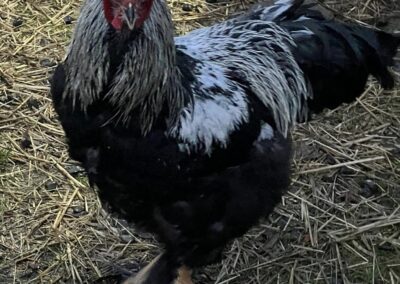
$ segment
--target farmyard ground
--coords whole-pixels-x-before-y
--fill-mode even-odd
[[[68,0],[3,0],[0,4],[0,283],[86,283],[118,273],[118,269],[125,268],[134,272],[149,261],[160,251],[152,236],[137,231],[122,220],[115,219],[102,210],[94,191],[88,187],[86,179],[74,162],[68,159],[63,133],[57,122],[48,93],[48,78],[57,62],[62,61],[79,9],[80,1]],[[396,90],[384,92],[372,80],[361,98],[354,103],[320,115],[311,123],[298,126],[293,135],[296,147],[293,162],[293,181],[290,191],[272,216],[227,248],[224,262],[199,272],[195,276],[199,283],[400,283],[400,85]],[[331,0],[324,3],[341,17],[393,30],[400,30],[400,4],[395,0]],[[210,4],[200,0],[170,1],[178,34],[222,19],[247,7],[251,3],[235,0]]]

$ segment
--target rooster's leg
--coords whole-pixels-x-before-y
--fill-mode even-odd
[[[192,271],[187,267],[186,266],[182,266],[178,271],[178,276],[177,280],[175,280],[174,284],[194,284],[191,278]]]
[[[165,259],[161,254],[147,265],[136,274],[136,275],[129,278],[122,283],[125,284],[141,284],[165,283],[165,279],[170,277],[168,275],[172,275],[174,269],[166,269],[165,263]],[[178,270],[178,274],[176,279],[172,284],[194,284],[191,278],[192,271],[186,266],[181,266]]]
[[[134,276],[129,278],[122,283],[123,284],[140,284],[145,283],[145,282],[149,276],[150,272],[158,262],[160,260],[161,256],[161,254],[154,259],[147,265],[142,269]]]

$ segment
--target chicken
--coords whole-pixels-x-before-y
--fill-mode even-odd
[[[172,21],[166,3],[161,0],[87,0],[84,4],[65,61],[57,67],[52,80],[51,90],[54,106],[67,138],[70,156],[83,164],[92,185],[96,185],[101,200],[126,219],[155,234],[164,247],[164,253],[128,283],[169,284],[176,280],[180,283],[191,283],[189,270],[218,261],[225,244],[248,231],[263,216],[267,216],[279,202],[289,184],[291,149],[289,130],[294,123],[306,121],[312,114],[353,100],[363,92],[368,76],[372,73],[386,89],[394,86],[394,80],[388,70],[400,42],[400,37],[363,27],[329,20],[302,1],[278,1],[271,7],[258,7],[241,16],[174,38]]]

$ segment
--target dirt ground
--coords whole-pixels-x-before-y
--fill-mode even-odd
[[[112,284],[116,275],[122,271],[136,272],[161,250],[151,235],[138,231],[130,224],[107,214],[101,207],[94,190],[89,187],[81,168],[68,158],[64,136],[51,105],[49,94],[48,79],[56,64],[62,60],[78,15],[80,2],[76,0],[1,0],[0,5],[0,283],[92,283],[97,280]],[[195,273],[197,283],[239,284],[251,283],[400,283],[400,83],[395,90],[384,91],[371,79],[364,93],[356,102],[319,115],[310,123],[298,126],[292,133],[296,149],[293,160],[292,186],[272,215],[261,222],[244,237],[235,241],[226,248],[224,261]],[[376,26],[391,31],[400,31],[400,3],[396,0],[329,0],[324,3],[328,11],[343,20]],[[251,3],[247,1],[192,0],[182,1],[169,0],[178,34],[221,20],[248,7]],[[400,70],[399,66],[392,71],[400,82]]]

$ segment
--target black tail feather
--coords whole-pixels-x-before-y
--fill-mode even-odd
[[[278,23],[292,34],[297,46],[292,49],[298,63],[303,70],[313,89],[313,96],[308,102],[311,112],[318,112],[325,108],[334,108],[344,102],[351,102],[358,96],[362,94],[369,75],[373,75],[385,89],[394,88],[394,79],[388,67],[394,65],[394,57],[400,44],[400,36],[390,34],[361,26],[327,20],[318,11],[308,12],[309,8],[304,5],[294,10]]]

